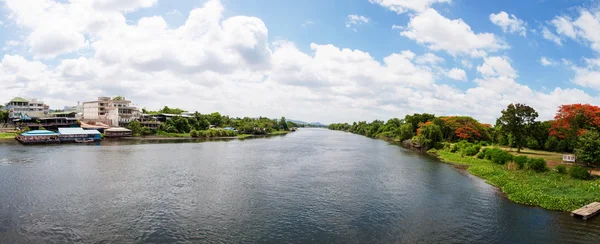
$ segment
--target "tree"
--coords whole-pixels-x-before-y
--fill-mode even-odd
[[[282,130],[288,131],[289,129],[288,125],[286,121],[285,117],[281,117],[280,121],[279,122],[279,128]]]
[[[569,105],[561,105],[555,117],[555,120],[550,122],[551,125],[550,130],[550,136],[555,136],[559,139],[563,140],[567,140],[567,142],[561,142],[567,150],[571,146],[576,144],[578,136],[582,135],[589,129],[600,129],[600,107],[587,104],[571,104]]]
[[[597,131],[593,130],[588,130],[582,135],[578,139],[577,145],[575,149],[576,156],[578,161],[584,162],[590,164],[596,164],[600,163],[600,135]]]
[[[136,136],[140,136],[144,133],[144,129],[143,128],[139,122],[135,120],[132,121],[127,124],[127,128],[131,130],[133,135]]]
[[[437,143],[442,141],[443,134],[441,129],[439,125],[433,124],[432,122],[428,122],[426,123],[422,123],[418,130],[417,131],[417,136],[420,137],[424,138],[426,140],[420,140],[424,145],[427,148],[434,148]]]
[[[415,131],[412,132],[416,132],[419,127],[420,122],[421,123],[425,123],[434,119],[435,117],[435,115],[433,114],[429,114],[425,113],[421,114],[416,114],[416,113],[412,115],[406,115],[404,119],[405,123],[410,123]]]
[[[517,152],[520,152],[520,150],[525,143],[525,140],[531,133],[530,127],[535,123],[535,119],[538,117],[538,113],[531,107],[524,104],[510,104],[506,109],[502,111],[502,116],[498,119],[497,124],[500,124],[502,129],[505,134],[510,134],[514,137],[514,141],[517,148]]]
[[[414,135],[414,131],[412,125],[413,124],[408,123],[400,126],[399,133],[400,140],[403,141],[409,139],[411,139]]]
[[[123,100],[123,97],[121,96],[116,96],[115,98],[114,96],[112,100],[114,100],[118,101]]]

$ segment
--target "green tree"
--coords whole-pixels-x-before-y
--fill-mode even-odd
[[[600,135],[597,131],[593,130],[589,130],[579,137],[575,151],[578,161],[590,164],[600,164]]]
[[[121,96],[115,96],[117,97],[113,97],[112,100],[114,100],[118,101],[123,100],[123,97]]]
[[[402,141],[410,139],[414,136],[414,131],[412,125],[413,124],[408,123],[400,126],[399,133],[400,140]]]
[[[538,114],[533,108],[523,104],[510,104],[506,109],[502,111],[502,116],[498,119],[497,124],[500,124],[502,129],[505,134],[511,134],[514,138],[518,153],[525,143],[525,139],[531,134],[531,128],[535,121],[538,116]]]
[[[144,129],[138,121],[134,120],[129,123],[128,122],[127,128],[131,130],[132,130],[132,134],[135,136],[140,136],[144,133]]]
[[[425,139],[425,144],[426,148],[434,148],[437,143],[442,141],[443,133],[440,126],[432,123],[426,123],[419,128],[419,132],[418,135],[424,137]]]
[[[280,121],[279,122],[279,128],[282,130],[288,131],[289,129],[288,125],[286,121],[285,117],[281,117]]]
[[[425,113],[421,114],[416,114],[416,113],[412,115],[406,115],[403,122],[411,124],[414,131],[412,132],[416,132],[420,123],[425,123],[429,121],[432,121],[435,117],[435,115],[433,114],[429,114]]]

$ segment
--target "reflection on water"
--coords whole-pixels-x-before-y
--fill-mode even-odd
[[[600,236],[600,223],[598,219],[586,221],[571,218],[567,213],[553,212],[512,203],[494,188],[477,178],[426,157],[380,141],[346,133],[316,129],[304,129],[285,136],[246,140],[233,140],[205,142],[186,140],[105,140],[99,145],[22,146],[11,142],[0,142],[0,243],[139,242],[163,243],[178,242],[201,243],[443,243],[596,243]]]

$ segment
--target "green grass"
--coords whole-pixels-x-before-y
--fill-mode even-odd
[[[288,131],[275,131],[267,134],[270,135],[278,135],[287,134],[290,132]]]
[[[156,133],[157,138],[158,137],[191,137],[190,134],[191,133],[170,133],[162,131],[160,131]]]
[[[249,134],[240,134],[236,136],[236,138],[241,139],[252,137],[255,135]]]
[[[13,139],[18,135],[15,133],[6,133],[2,132],[1,134],[0,132],[0,139]]]
[[[550,210],[571,211],[595,201],[600,201],[600,179],[586,180],[578,180],[562,174],[552,171],[542,173],[538,173],[528,170],[508,170],[505,165],[501,165],[495,164],[488,160],[480,159],[473,157],[462,157],[458,154],[445,151],[432,151],[438,155],[441,160],[461,165],[467,165],[470,173],[487,180],[488,183],[498,187],[506,194],[510,200],[522,204],[542,207]]]
[[[538,150],[534,150],[526,148],[522,148],[520,153],[517,153],[517,149],[516,148],[504,147],[497,147],[499,148],[509,152],[514,155],[519,156],[524,156],[536,158],[543,158],[547,161],[556,162],[562,162],[562,153],[551,152],[547,151]]]

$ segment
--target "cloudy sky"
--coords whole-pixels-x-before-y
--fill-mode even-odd
[[[408,113],[427,112],[443,115],[469,115],[491,124],[508,103],[526,103],[539,111],[541,119],[551,119],[561,103],[600,103],[600,6],[596,0],[515,0],[493,1],[467,0],[220,0],[0,0],[0,100],[7,101],[16,96],[41,99],[54,108],[94,99],[99,96],[125,96],[141,107],[156,109],[165,105],[204,113],[217,111],[234,116],[284,116],[295,119],[328,123],[401,117]]]

